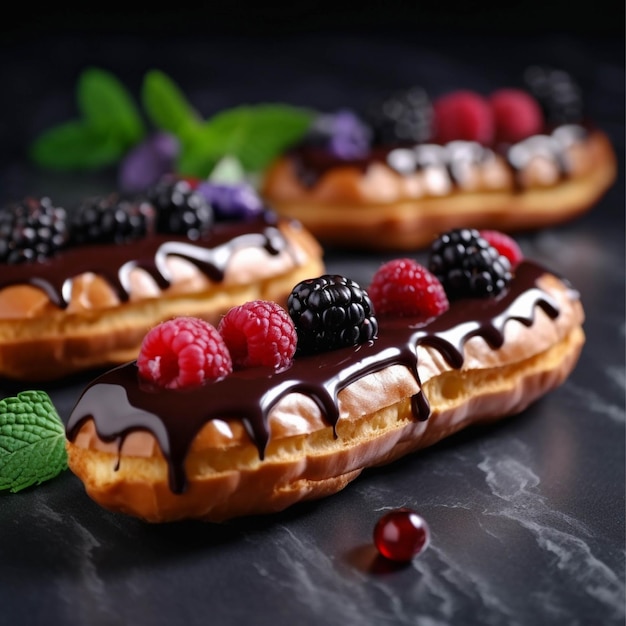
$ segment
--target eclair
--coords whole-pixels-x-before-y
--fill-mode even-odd
[[[461,89],[431,99],[423,89],[413,88],[392,95],[362,111],[343,110],[332,114],[319,114],[308,135],[268,167],[261,185],[261,192],[280,214],[298,219],[325,245],[341,248],[358,248],[376,250],[409,250],[426,246],[438,232],[457,227],[489,228],[511,232],[547,227],[574,219],[594,206],[615,181],[616,157],[608,136],[585,115],[580,88],[566,72],[550,68],[530,67],[526,73],[523,87],[503,88],[486,95]]]
[[[109,196],[89,199],[72,211],[57,207],[47,198],[30,198],[0,210],[0,228],[6,236],[0,250],[0,376],[21,380],[52,380],[93,368],[106,368],[136,358],[143,338],[150,328],[166,319],[186,313],[215,323],[231,306],[251,299],[260,298],[285,302],[294,282],[323,270],[322,249],[314,237],[294,219],[280,218],[262,203],[247,207],[210,204],[185,180],[167,181],[160,183],[147,195],[126,200],[115,193]]]
[[[194,518],[218,523],[241,516],[275,513],[297,503],[336,494],[367,468],[389,463],[474,424],[517,414],[563,382],[574,369],[585,340],[583,308],[577,290],[565,279],[519,254],[505,235],[463,229],[446,232],[432,244],[428,267],[409,259],[395,259],[380,267],[366,290],[345,276],[327,274],[295,284],[283,311],[276,303],[251,302],[232,308],[217,325],[204,328],[190,318],[172,320],[152,330],[144,340],[139,358],[102,374],[85,387],[69,418],[66,431],[69,467],[84,484],[87,494],[102,507],[155,523]],[[193,346],[193,369],[180,356]]]

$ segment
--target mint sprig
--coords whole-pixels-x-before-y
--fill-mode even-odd
[[[219,160],[226,156],[235,157],[247,172],[257,172],[262,170],[281,152],[300,138],[306,131],[311,123],[312,115],[309,111],[281,104],[259,104],[240,106],[220,112],[208,119],[196,133],[182,138],[182,149],[178,165],[181,172],[186,175],[206,177]]]
[[[3,399],[0,403],[0,490],[8,490],[14,493],[53,478],[67,468],[67,456],[65,446],[65,431],[64,426],[49,396],[44,391],[22,391],[15,396]]]
[[[244,105],[221,111],[204,120],[188,101],[180,88],[162,72],[154,69],[145,75],[142,91],[143,106],[154,126],[160,130],[174,134],[180,142],[181,150],[177,164],[178,173],[190,176],[207,177],[218,162],[227,157],[237,159],[247,173],[254,173],[263,170],[278,154],[300,138],[308,129],[314,116],[312,111],[288,105],[265,103],[254,105]]]
[[[154,69],[145,74],[140,93],[141,109],[135,105],[128,91],[111,73],[91,67],[80,75],[77,87],[77,98],[81,118],[58,125],[44,132],[31,144],[30,157],[41,167],[60,170],[79,170],[96,169],[119,162],[129,150],[143,140],[148,132],[144,120],[156,130],[170,133],[179,140],[180,152],[176,165],[176,173],[207,178],[218,162],[228,157],[238,160],[246,173],[255,174],[266,168],[274,158],[304,135],[314,116],[314,111],[284,104],[268,103],[239,106],[221,111],[205,119],[188,100],[180,87],[162,71]]]

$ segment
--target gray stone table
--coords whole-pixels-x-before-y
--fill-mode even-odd
[[[577,369],[563,385],[516,418],[463,432],[428,450],[364,474],[341,493],[323,501],[297,506],[283,514],[216,525],[189,522],[155,526],[103,511],[87,498],[79,481],[69,471],[42,486],[16,494],[0,494],[0,624],[66,626],[134,625],[375,626],[398,625],[618,626],[624,623],[624,376],[624,82],[623,39],[564,34],[489,38],[479,34],[444,38],[437,34],[308,32],[271,38],[187,37],[154,39],[119,33],[114,37],[94,30],[94,34],[13,38],[3,43],[0,83],[3,87],[0,195],[5,202],[29,193],[47,193],[65,203],[114,185],[114,172],[74,176],[37,172],[25,162],[23,149],[38,131],[73,114],[73,84],[79,69],[90,64],[109,68],[136,88],[144,70],[156,66],[171,74],[205,113],[242,102],[270,99],[331,109],[356,104],[375,92],[418,82],[438,90],[463,86],[486,91],[505,84],[530,61],[558,65],[575,72],[583,83],[594,120],[611,134],[620,159],[620,180],[592,211],[568,224],[518,236],[524,252],[571,279],[585,303],[587,341]],[[431,546],[410,564],[395,568],[377,556],[372,541],[373,526],[386,509],[409,505],[426,517],[432,532]],[[380,263],[391,256],[327,250],[327,268],[366,283]],[[79,377],[46,387],[65,420],[88,377]],[[0,381],[0,398],[16,393],[22,386]]]

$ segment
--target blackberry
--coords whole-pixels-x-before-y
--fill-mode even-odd
[[[152,229],[154,218],[154,209],[148,202],[134,201],[127,198],[122,198],[118,193],[113,193],[106,196],[98,196],[85,199],[77,208],[71,218],[70,224],[72,243],[76,245],[95,243],[111,243],[120,244],[136,240],[145,237]]]
[[[563,70],[542,66],[532,66],[527,68],[524,74],[524,80],[530,92],[535,98],[541,107],[545,118],[548,123],[553,125],[575,123],[580,122],[584,115],[584,107],[581,87],[574,80],[570,74]]]
[[[418,87],[413,87],[406,90],[398,92],[369,106],[363,114],[364,119],[371,127],[374,133],[373,142],[379,145],[392,145],[427,142],[432,136],[434,127],[434,113],[431,101],[426,91]]]
[[[193,240],[197,239],[210,230],[214,222],[214,212],[207,200],[200,192],[193,188],[187,180],[172,180],[167,178],[152,186],[147,193],[147,198],[156,211],[156,231],[161,233],[170,234],[184,235]]]
[[[0,210],[0,263],[15,264],[26,262],[43,261],[53,256],[59,250],[67,245],[69,238],[69,231],[66,212],[64,208],[54,206],[48,197],[37,198],[33,197],[27,197],[21,202],[9,205]]]
[[[295,325],[298,339],[297,354],[309,354],[361,344],[375,338],[378,330],[378,323],[374,314],[374,308],[369,296],[357,283],[340,275],[327,274],[316,278],[305,280],[294,287],[288,299],[288,311]]]
[[[443,285],[449,300],[455,300],[468,297],[488,297],[497,295],[506,289],[512,278],[510,261],[504,256],[474,229],[453,229],[442,235],[431,245],[428,265],[429,269]]]

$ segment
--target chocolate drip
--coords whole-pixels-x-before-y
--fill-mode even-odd
[[[380,319],[379,338],[366,344],[298,358],[287,368],[281,371],[259,368],[237,371],[222,380],[194,389],[175,391],[158,388],[140,382],[135,361],[103,374],[87,387],[71,414],[67,427],[68,438],[72,440],[87,419],[93,418],[99,436],[106,441],[118,441],[120,448],[127,433],[144,429],[154,434],[169,465],[171,490],[179,494],[185,487],[184,462],[194,437],[208,421],[215,419],[240,419],[258,448],[262,459],[269,436],[269,414],[282,398],[293,392],[304,393],[316,403],[327,423],[335,428],[339,418],[338,393],[360,378],[394,364],[404,365],[409,369],[419,386],[418,345],[430,346],[439,351],[452,368],[460,368],[463,363],[463,346],[471,337],[481,336],[494,351],[503,343],[505,322],[515,319],[527,326],[532,325],[537,306],[553,318],[558,316],[558,308],[549,296],[536,286],[536,281],[546,270],[526,260],[516,269],[516,277],[508,291],[499,298],[465,300],[452,303],[448,311],[426,324],[412,324],[408,318]],[[416,419],[426,420],[431,412],[427,399],[421,390],[410,401]]]
[[[492,149],[472,141],[453,141],[446,145],[430,144],[416,144],[384,147],[380,146],[374,147],[366,156],[350,160],[342,159],[324,148],[303,144],[295,148],[289,153],[301,182],[305,187],[312,187],[330,170],[340,167],[352,167],[364,174],[369,166],[374,163],[385,163],[400,175],[409,175],[429,167],[441,167],[445,169],[454,185],[458,185],[460,181],[458,173],[465,165],[479,165],[487,160],[497,152],[503,157],[508,165],[515,174],[525,167],[531,158],[540,155],[548,156],[557,166],[562,177],[569,176],[569,170],[565,152],[573,142],[583,141],[588,132],[587,126],[572,124],[545,130],[547,134],[535,135],[513,145],[496,146]]]
[[[92,272],[104,278],[114,290],[121,301],[128,301],[130,294],[130,275],[133,269],[140,268],[148,273],[161,289],[166,289],[172,281],[165,262],[168,256],[178,256],[192,263],[211,280],[217,282],[222,281],[231,256],[238,250],[245,248],[263,248],[270,254],[275,255],[286,249],[288,245],[277,226],[274,214],[267,213],[252,221],[218,226],[211,233],[193,243],[183,237],[160,235],[152,235],[137,241],[120,245],[92,245],[66,249],[47,262],[3,266],[0,275],[0,289],[17,284],[28,284],[43,290],[53,303],[61,308],[66,308],[71,297],[72,279],[80,274]]]

